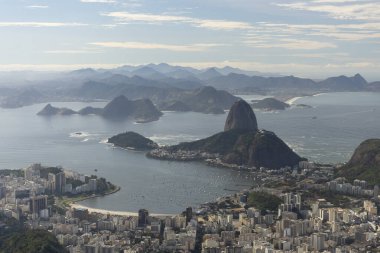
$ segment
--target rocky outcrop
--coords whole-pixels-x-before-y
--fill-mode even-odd
[[[243,100],[238,100],[240,101],[235,102],[231,108],[229,113],[225,124],[224,131],[234,130],[234,129],[250,131],[257,131],[258,127],[256,117],[252,109],[248,103]]]

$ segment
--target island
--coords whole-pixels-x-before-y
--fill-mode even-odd
[[[254,167],[258,168],[262,167],[274,169],[278,169],[288,166],[294,166],[304,159],[299,156],[278,137],[272,132],[258,129],[256,117],[250,105],[243,100],[238,100],[231,108],[226,121],[224,131],[216,134],[210,137],[192,142],[187,142],[176,145],[154,149],[147,154],[148,157],[166,160],[180,160],[185,161],[200,160],[205,161],[209,164],[230,167]]]
[[[50,104],[47,104],[41,111],[37,113],[37,115],[42,116],[60,115],[68,115],[77,114],[77,112],[68,108],[60,108],[54,107]]]
[[[263,110],[268,111],[281,110],[285,110],[285,109],[290,107],[290,105],[274,98],[264,98],[266,99],[258,100],[253,100],[252,107],[255,109]]]
[[[147,138],[135,132],[124,132],[126,133],[119,134],[108,139],[108,143],[111,143],[118,147],[130,149],[140,151],[151,150],[155,148],[158,148],[158,144]]]
[[[37,115],[42,116],[67,115],[79,114],[80,115],[88,115],[92,114],[101,116],[107,119],[118,120],[123,120],[129,118],[134,118],[135,121],[139,123],[144,123],[158,120],[163,114],[155,106],[149,99],[130,100],[123,95],[122,95],[115,98],[110,102],[103,108],[86,107],[78,111],[76,111],[66,108],[60,108],[54,107],[50,104],[46,105]]]

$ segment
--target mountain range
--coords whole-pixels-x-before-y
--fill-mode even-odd
[[[130,99],[140,99],[147,98],[157,105],[170,108],[180,106],[182,111],[220,112],[233,104],[224,105],[213,109],[200,109],[193,105],[189,105],[189,101],[205,87],[212,87],[219,91],[224,90],[233,94],[256,94],[269,95],[281,98],[308,95],[323,92],[364,91],[380,91],[380,82],[369,83],[359,74],[352,77],[343,76],[333,77],[320,81],[292,76],[282,76],[274,74],[240,70],[232,67],[200,69],[177,66],[172,66],[165,63],[136,66],[124,66],[112,69],[81,69],[69,72],[51,73],[42,73],[37,80],[34,75],[28,74],[28,80],[19,81],[19,85],[15,85],[14,81],[8,85],[3,85],[0,89],[0,106],[4,107],[13,108],[36,103],[62,101],[85,101],[99,99],[110,100],[118,96],[123,95]],[[212,92],[208,92],[209,96],[213,96]],[[232,101],[232,96],[227,100]]]

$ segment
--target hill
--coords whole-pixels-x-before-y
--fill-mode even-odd
[[[255,101],[253,102],[252,107],[255,109],[265,110],[269,111],[276,110],[285,110],[285,109],[290,107],[289,104],[285,103],[274,98],[264,98],[266,99]]]
[[[137,133],[133,132],[127,132],[125,133],[119,134],[108,139],[108,143],[111,143],[119,147],[138,150],[141,151],[146,150],[150,150],[159,146],[156,143],[149,139]]]
[[[337,171],[336,175],[339,177],[344,177],[350,180],[358,179],[367,181],[371,184],[380,184],[380,139],[368,139],[360,144],[356,149],[354,153],[349,162]]]
[[[78,113],[70,109],[66,108],[60,108],[54,107],[50,104],[47,104],[41,111],[37,113],[37,115],[44,116],[62,115],[69,115],[76,114]]]

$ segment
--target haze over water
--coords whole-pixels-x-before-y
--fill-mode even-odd
[[[187,163],[160,161],[149,159],[142,153],[114,148],[104,143],[108,137],[126,131],[135,131],[156,141],[161,144],[173,144],[183,141],[188,141],[206,137],[223,130],[224,122],[227,115],[210,115],[195,113],[180,113],[168,112],[158,121],[145,124],[136,124],[131,121],[117,122],[105,120],[97,116],[58,116],[46,118],[35,115],[44,105],[39,104],[18,109],[0,109],[0,151],[0,169],[20,168],[39,161],[45,165],[60,165],[87,174],[95,174],[94,169],[98,169],[97,174],[122,187],[121,191],[108,197],[87,200],[81,203],[90,207],[122,211],[136,211],[141,208],[146,208],[155,213],[177,213],[190,205],[195,206],[201,203],[214,200],[219,196],[249,187],[252,181],[252,175],[224,169],[209,167],[199,163]],[[302,98],[295,102],[314,106],[309,109],[294,108],[280,112],[256,112],[260,128],[273,131],[301,155],[313,161],[328,163],[346,162],[358,144],[367,138],[378,138],[380,134],[380,93],[335,93]],[[81,103],[53,103],[54,106],[62,106],[78,109],[88,105]],[[96,106],[103,106],[105,103],[90,103]]]

